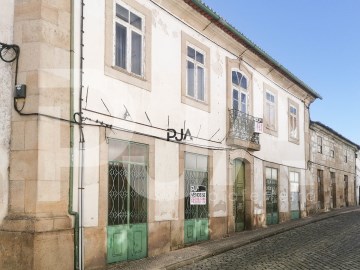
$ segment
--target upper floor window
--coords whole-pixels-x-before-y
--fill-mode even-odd
[[[205,102],[205,53],[199,49],[191,45],[187,45],[187,55],[186,59],[187,63],[187,69],[186,73],[187,77],[187,95],[199,101]]]
[[[322,154],[322,137],[318,136],[317,139],[317,152],[321,154]]]
[[[181,34],[181,102],[188,105],[207,112],[210,112],[210,65],[210,48],[192,36],[182,31]]]
[[[334,151],[335,147],[334,149],[334,143],[330,143],[330,157],[334,158]]]
[[[276,130],[276,99],[275,94],[269,91],[266,91],[265,96],[265,114],[264,112],[265,123],[266,127],[272,130]]]
[[[344,160],[346,164],[348,161],[348,154],[346,150],[344,154]]]
[[[143,15],[138,13],[122,4],[116,4],[115,31],[115,65],[122,68],[131,73],[141,76],[143,76],[144,70],[143,64],[144,62],[144,19]]]
[[[151,64],[152,18],[153,20],[152,11],[137,1],[129,0],[109,0],[104,1],[105,7],[105,22],[104,75],[137,87],[144,90],[151,91],[152,84],[151,79]]]
[[[248,83],[247,79],[243,74],[238,71],[233,70],[232,73],[232,108],[235,110],[240,111],[244,113],[247,113],[247,95]]]
[[[291,100],[289,100],[288,112],[289,122],[289,141],[297,143],[299,143],[299,108],[298,104],[297,104]]]

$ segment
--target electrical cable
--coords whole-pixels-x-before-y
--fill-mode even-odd
[[[103,113],[89,109],[84,108],[83,110],[86,111],[97,114],[115,119],[120,120],[127,122],[136,124],[163,131],[168,131],[168,129],[163,128],[155,126],[142,123],[118,117]],[[203,138],[201,138],[197,136],[192,136],[192,137],[197,139],[214,143],[220,144],[223,142],[219,141],[216,141]]]
[[[15,74],[15,85],[17,85],[18,66],[18,62],[20,53],[20,48],[18,45],[14,44],[10,44],[2,43],[0,42],[0,59],[7,63],[11,63],[15,61],[16,61]]]

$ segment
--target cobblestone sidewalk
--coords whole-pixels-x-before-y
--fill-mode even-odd
[[[115,265],[108,266],[108,270],[126,269],[130,270],[137,269],[176,269],[199,261],[243,246],[276,235],[305,225],[323,220],[343,214],[355,211],[360,211],[360,207],[350,207],[334,210],[329,212],[317,214],[317,215],[293,221],[286,222],[281,224],[273,225],[266,228],[250,231],[245,231],[238,233],[231,234],[229,237],[221,239],[208,241],[195,245],[153,257],[149,257],[141,260],[127,262]]]

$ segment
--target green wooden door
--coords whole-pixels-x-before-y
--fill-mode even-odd
[[[127,225],[120,225],[116,226],[108,226],[107,231],[107,259],[108,263],[112,263],[127,260],[128,257],[127,252]]]
[[[266,221],[267,225],[276,224],[279,222],[278,209],[278,188],[277,173],[277,169],[271,168],[266,168]]]
[[[147,256],[147,157],[147,146],[143,145],[120,141],[109,141],[109,147],[118,148],[121,153],[114,156],[110,152],[109,171],[108,202],[107,252],[107,262],[112,263],[122,261],[140,259]]]
[[[208,240],[209,236],[207,235],[209,234],[208,229],[209,224],[208,219],[188,219],[190,220],[185,220],[185,227],[184,225],[185,231],[185,244],[195,243],[195,242]]]
[[[235,171],[234,192],[234,203],[235,223],[235,231],[241,231],[245,229],[245,164],[240,160],[236,159],[234,162],[235,166]]]
[[[185,196],[185,206],[184,237],[185,244],[189,244],[210,239],[209,238],[209,232],[208,228],[209,224],[208,215],[208,183],[207,160],[207,156],[186,153],[185,160],[185,173],[184,177],[185,189],[184,188]],[[203,195],[199,201],[195,200],[197,195]]]

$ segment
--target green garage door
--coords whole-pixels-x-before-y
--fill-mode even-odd
[[[107,262],[112,263],[122,261],[139,259],[147,256],[147,167],[148,147],[145,145],[115,140],[109,140],[109,158],[108,207],[107,247]]]

